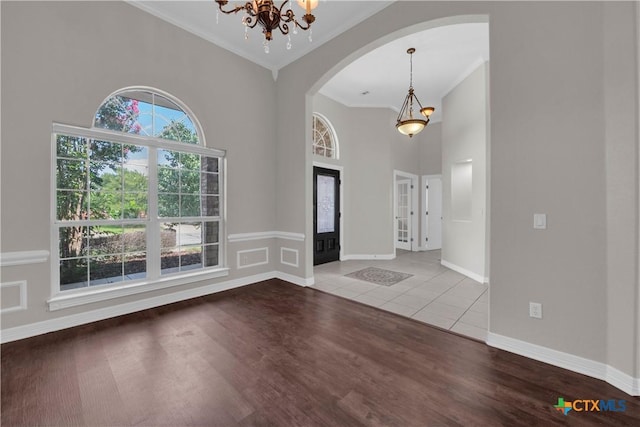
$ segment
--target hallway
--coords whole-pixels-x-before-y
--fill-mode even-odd
[[[315,283],[313,288],[407,317],[482,341],[486,341],[488,326],[488,285],[479,283],[445,267],[440,264],[440,250],[423,252],[399,251],[395,260],[340,261],[316,266],[314,270]],[[413,275],[390,286],[380,285],[346,276],[369,267],[373,267]]]

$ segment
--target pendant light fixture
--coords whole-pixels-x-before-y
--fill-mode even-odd
[[[422,131],[429,124],[429,116],[435,111],[435,107],[423,107],[414,92],[412,84],[412,56],[416,49],[414,48],[410,48],[406,51],[410,56],[410,84],[408,92],[397,119],[396,127],[399,132],[410,137]],[[420,117],[414,117],[414,100],[419,108],[419,113],[427,119],[425,120]]]

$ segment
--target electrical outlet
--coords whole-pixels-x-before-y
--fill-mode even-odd
[[[542,304],[540,303],[530,302],[529,305],[529,316],[533,318],[542,319]]]

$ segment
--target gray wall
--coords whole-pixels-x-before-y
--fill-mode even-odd
[[[491,71],[490,76],[491,192],[491,260],[490,333],[528,342],[611,365],[630,376],[636,373],[638,321],[630,306],[637,308],[637,245],[638,200],[637,161],[630,165],[619,156],[605,158],[608,150],[628,149],[637,160],[637,71],[634,61],[635,4],[630,2],[512,2],[398,2],[280,71],[278,83],[278,161],[295,167],[278,173],[278,227],[291,230],[311,230],[309,210],[311,203],[311,155],[302,143],[309,127],[305,114],[310,114],[310,97],[343,65],[394,37],[412,31],[405,28],[416,24],[415,30],[434,25],[432,20],[460,15],[490,18]],[[532,214],[538,212],[548,214],[548,230],[541,232],[532,229]],[[629,185],[627,190],[618,189],[625,197],[609,197],[605,190],[613,178]],[[545,316],[540,320],[528,318],[528,301],[542,302]],[[620,95],[628,108],[624,111],[605,110],[605,100]],[[606,134],[609,119],[624,128],[614,131],[622,140],[619,145]],[[606,212],[628,212],[613,229]],[[613,260],[613,254],[631,247],[634,259]],[[622,282],[615,284],[606,267],[614,261],[620,270],[613,275]],[[620,43],[604,42],[620,31],[629,38]],[[633,302],[608,307],[607,296],[615,292],[617,301]],[[311,258],[304,253],[307,262],[301,274],[311,276]],[[620,68],[620,81],[611,74]],[[614,231],[628,229],[628,236]],[[293,213],[307,211],[305,217]],[[624,325],[618,330],[610,325]]]
[[[442,122],[430,122],[426,130],[417,136],[421,136],[418,146],[419,172],[420,175],[437,175],[442,173]]]
[[[127,4],[119,2],[2,2],[2,157],[1,162],[2,252],[50,250],[50,218],[51,122],[90,127],[94,113],[108,95],[121,88],[134,85],[152,86],[170,93],[188,105],[202,125],[208,146],[228,150],[228,233],[238,233],[275,230],[275,110],[271,108],[276,86],[270,72]],[[48,313],[46,301],[51,296],[50,262],[2,268],[2,282],[28,280],[28,310],[2,315],[2,327],[7,328],[197,287],[201,283],[62,310]],[[271,258],[279,254],[271,240],[228,244],[228,259],[232,272],[226,280],[275,270],[276,263],[236,270],[236,250],[271,246]],[[260,114],[247,122],[243,116],[231,112],[243,111],[247,98]]]
[[[443,98],[442,150],[443,188],[443,222],[442,261],[451,267],[455,266],[458,271],[471,274],[476,280],[485,281],[486,219],[487,214],[486,203],[486,182],[487,170],[486,165],[488,117],[487,113],[486,80],[487,65],[483,64],[473,72]],[[455,215],[453,191],[456,191],[452,178],[453,168],[469,165],[470,158],[472,170],[469,215],[463,219]]]

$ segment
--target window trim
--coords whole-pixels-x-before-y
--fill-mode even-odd
[[[142,136],[98,128],[86,128],[53,122],[51,136],[51,152],[50,201],[51,283],[51,298],[47,300],[50,311],[122,297],[181,285],[198,281],[228,276],[226,241],[227,237],[226,224],[226,150],[205,147],[200,144],[191,144],[147,136]],[[57,143],[56,138],[57,134],[94,139],[101,139],[136,145],[141,145],[166,150],[186,151],[201,155],[218,157],[220,164],[220,201],[221,205],[219,219],[219,266],[196,271],[181,272],[152,279],[143,279],[139,281],[124,281],[106,285],[61,291],[59,277],[59,223],[57,219],[56,198],[56,172],[55,161],[57,157]],[[194,122],[197,128],[198,123]]]

